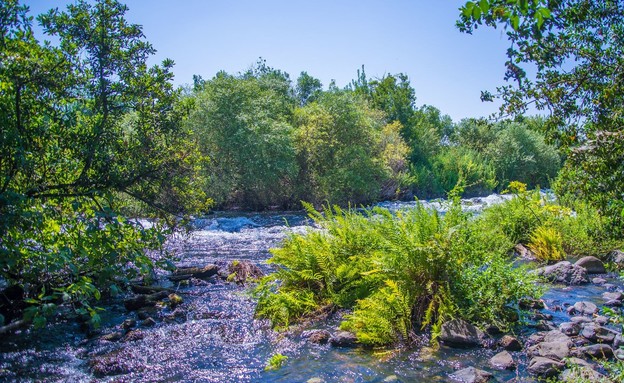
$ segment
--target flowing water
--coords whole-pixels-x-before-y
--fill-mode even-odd
[[[157,324],[152,327],[139,327],[140,336],[115,342],[103,340],[98,336],[87,337],[76,322],[59,317],[57,322],[37,331],[23,331],[0,340],[0,381],[15,382],[95,382],[99,381],[122,382],[356,382],[446,382],[450,373],[462,367],[475,366],[493,372],[501,383],[520,376],[522,381],[532,381],[526,373],[526,359],[521,353],[513,353],[520,363],[517,371],[495,371],[488,368],[488,359],[498,351],[486,349],[461,350],[444,347],[435,350],[427,347],[427,339],[423,338],[421,344],[406,350],[372,350],[357,348],[339,348],[307,342],[297,333],[286,336],[271,331],[267,321],[254,320],[255,301],[244,287],[214,279],[179,288],[178,292],[184,299],[183,310],[164,309],[158,313]],[[214,263],[225,264],[235,260],[253,262],[267,274],[272,268],[265,262],[270,256],[268,249],[275,246],[290,232],[305,232],[312,224],[303,213],[273,213],[269,214],[218,214],[194,221],[195,230],[188,239],[172,239],[172,246],[180,252],[179,266],[194,266]],[[600,304],[602,289],[592,285],[577,289],[551,288],[544,298],[549,306],[563,305],[581,300],[591,300]],[[136,315],[126,311],[120,299],[101,303],[108,309],[103,315],[102,330],[104,334],[118,330],[123,321]],[[487,205],[501,202],[509,196],[494,196],[464,200],[466,210],[477,211]],[[267,362],[277,352],[289,357],[283,367],[276,371],[263,371]],[[103,361],[117,374],[110,376],[95,376],[93,366]],[[318,328],[335,329],[340,320],[338,316],[317,324]],[[392,210],[409,207],[414,203],[388,203],[379,204]],[[439,201],[428,201],[424,205],[443,211],[446,207]],[[556,323],[564,322],[566,313],[552,311]],[[535,331],[528,327],[520,331],[527,333]],[[164,286],[176,287],[163,279]]]

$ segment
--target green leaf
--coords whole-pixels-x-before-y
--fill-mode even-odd
[[[490,7],[489,1],[487,0],[482,0],[479,2],[479,6],[481,10],[483,13],[487,13],[489,11]]]
[[[519,27],[519,20],[520,22],[518,15],[513,15],[510,17],[510,21],[512,28],[516,31],[517,31]]]
[[[472,13],[473,13],[473,9],[475,6],[474,2],[468,1],[462,9],[462,13],[464,17],[471,17]]]
[[[472,10],[472,15],[475,21],[476,20],[480,20],[482,13],[481,8],[476,6],[474,6]]]

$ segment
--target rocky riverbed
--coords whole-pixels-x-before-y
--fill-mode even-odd
[[[106,308],[101,329],[91,329],[62,312],[54,323],[39,331],[24,330],[0,339],[0,380],[11,382],[44,381],[48,382],[137,381],[164,382],[423,382],[536,381],[537,377],[556,376],[565,377],[582,372],[596,380],[604,372],[597,361],[624,356],[617,350],[622,343],[621,328],[609,322],[604,314],[605,308],[617,310],[622,306],[624,287],[617,274],[607,272],[602,262],[591,259],[561,263],[536,271],[552,282],[542,300],[524,302],[519,326],[512,333],[502,334],[494,327],[478,329],[467,323],[456,321],[446,324],[439,348],[430,347],[427,334],[420,334],[409,349],[366,349],[358,346],[351,335],[337,330],[343,312],[334,313],[326,320],[283,334],[272,332],[267,322],[253,319],[255,304],[246,278],[270,272],[268,249],[279,244],[287,233],[305,231],[312,224],[301,213],[237,215],[222,214],[195,221],[195,230],[189,238],[172,240],[171,246],[179,251],[178,271],[172,274],[162,273],[156,287],[137,287],[126,296],[100,303]],[[464,201],[467,209],[477,209],[508,197],[494,196]],[[279,370],[265,371],[268,359],[278,353],[289,357]],[[612,261],[624,263],[624,253],[614,253]],[[402,206],[392,203],[385,207],[394,209]]]

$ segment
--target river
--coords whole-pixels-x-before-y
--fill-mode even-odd
[[[268,322],[254,319],[255,302],[246,287],[215,279],[186,286],[165,285],[177,289],[184,300],[181,310],[164,309],[158,313],[157,324],[152,327],[137,326],[136,336],[116,341],[103,340],[98,336],[88,338],[75,321],[59,318],[42,330],[25,330],[0,340],[0,380],[10,382],[179,382],[446,382],[450,373],[462,367],[475,366],[493,372],[499,381],[506,381],[520,376],[525,381],[533,381],[526,372],[526,359],[521,353],[515,354],[520,363],[517,371],[497,371],[488,369],[488,361],[497,351],[488,349],[458,350],[442,346],[435,350],[428,347],[426,337],[411,349],[393,350],[375,350],[356,348],[338,348],[310,343],[296,333],[287,336],[270,330]],[[178,266],[194,266],[214,263],[225,264],[235,260],[253,262],[267,274],[272,268],[265,261],[270,257],[269,249],[278,245],[289,232],[305,232],[312,224],[302,212],[252,214],[217,213],[193,222],[195,229],[187,238],[172,238],[170,246],[179,252]],[[565,305],[583,299],[601,303],[601,289],[591,284],[577,289],[551,288],[544,298],[549,306]],[[101,334],[113,333],[126,319],[137,317],[125,309],[121,298],[100,303],[107,309],[103,315]],[[487,205],[500,202],[510,197],[495,195],[462,201],[466,210],[478,211]],[[275,352],[289,357],[283,367],[275,371],[263,371],[267,362]],[[108,361],[115,374],[110,376],[94,375],[94,364],[103,359]],[[335,329],[341,318],[335,317],[326,322],[317,324],[315,328]],[[415,203],[386,202],[379,205],[391,209],[407,208]],[[444,211],[444,204],[438,201],[425,201],[425,205]],[[564,321],[565,312],[551,312],[556,323]],[[525,335],[535,330],[530,327],[522,327],[517,335]],[[621,285],[614,277],[609,281]]]

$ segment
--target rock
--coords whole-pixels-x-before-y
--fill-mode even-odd
[[[566,342],[543,342],[529,348],[528,353],[529,355],[534,356],[544,357],[560,361],[569,356],[570,356],[570,349],[571,343],[569,340]]]
[[[523,348],[522,347],[521,343],[514,337],[509,335],[505,335],[499,340],[498,344],[504,349],[508,351],[519,351]]]
[[[153,318],[149,317],[144,320],[143,319],[142,326],[145,327],[151,327],[155,325],[156,325],[156,321]]]
[[[481,345],[486,336],[484,332],[483,332],[473,325],[460,319],[457,319],[444,323],[441,328],[440,340],[446,344],[453,346],[464,347],[477,346]]]
[[[121,351],[114,351],[110,353],[94,357],[90,360],[89,364],[93,373],[97,377],[101,377],[125,374],[142,371],[144,368],[136,357],[123,350]]]
[[[316,330],[311,330],[305,331],[302,333],[302,337],[308,339],[311,343],[324,344],[328,343],[329,339],[330,339],[331,335],[328,330],[314,329]]]
[[[544,342],[559,342],[566,343],[570,342],[570,338],[558,330],[553,330],[544,334],[543,341]]]
[[[602,296],[606,301],[615,300],[620,300],[620,301],[624,298],[624,294],[621,292],[606,292],[602,294]]]
[[[357,339],[356,335],[350,332],[340,330],[335,333],[330,337],[329,342],[332,346],[337,347],[355,347],[357,344]]]
[[[578,265],[574,265],[567,261],[562,261],[552,265],[543,267],[532,271],[536,274],[544,277],[551,282],[556,283],[561,283],[569,285],[578,285],[589,282],[586,269]]]
[[[514,246],[514,252],[520,257],[529,260],[536,260],[535,254],[522,244],[520,243]]]
[[[100,339],[105,341],[114,342],[119,341],[124,335],[124,333],[117,331],[102,336]]]
[[[610,307],[622,307],[623,304],[621,300],[610,300],[605,303],[605,306]]]
[[[565,383],[590,382],[601,383],[607,383],[611,381],[604,375],[588,367],[579,367],[581,368],[568,369],[564,370],[561,374],[558,381]]]
[[[528,372],[534,375],[547,378],[556,376],[564,367],[564,363],[547,358],[543,357],[535,357],[529,361]]]
[[[586,269],[588,274],[601,274],[606,273],[605,266],[601,260],[593,256],[585,256],[575,262],[575,265],[582,267]]]
[[[592,321],[592,319],[587,317],[581,316],[575,316],[570,319],[571,322],[580,324],[587,323],[591,323]]]
[[[188,313],[187,310],[180,308],[176,308],[174,311],[164,317],[164,320],[169,323],[178,322],[183,322],[187,320]]]
[[[398,376],[396,375],[390,375],[386,377],[385,377],[383,381],[384,382],[398,382],[399,380]]]
[[[132,330],[128,332],[124,338],[125,343],[126,342],[131,342],[140,340],[144,338],[145,334],[140,330]]]
[[[318,377],[314,377],[307,380],[306,383],[324,383],[324,380]]]
[[[202,267],[190,267],[178,268],[167,278],[172,281],[176,282],[192,278],[194,278],[206,280],[218,273],[219,269],[217,265],[212,264]]]
[[[455,381],[465,383],[482,383],[487,382],[493,379],[493,375],[485,371],[477,369],[473,367],[469,367],[458,371],[450,375],[450,378]]]
[[[583,302],[577,302],[567,310],[569,315],[570,314],[591,315],[598,312],[598,307],[593,303],[585,301],[581,301]]]
[[[615,250],[611,252],[610,252],[608,256],[608,259],[612,262],[616,264],[616,266],[620,267],[624,266],[624,252],[620,250]]]
[[[261,278],[264,274],[260,268],[256,265],[248,261],[233,261],[228,267],[229,274],[227,278],[228,281],[232,281],[238,284],[243,284],[249,280],[255,280]]]
[[[603,285],[608,282],[607,281],[606,279],[600,277],[596,277],[592,279],[592,283],[598,285]]]
[[[579,323],[569,322],[564,322],[559,325],[559,330],[564,334],[568,336],[574,336],[578,335],[581,329],[581,325]]]
[[[508,369],[511,370],[515,369],[516,365],[511,355],[508,351],[502,351],[491,358],[489,362],[494,367],[498,369],[504,370]]]
[[[165,291],[155,293],[146,295],[138,295],[124,300],[124,305],[127,310],[130,311],[138,310],[142,308],[155,306],[159,301],[167,297],[168,293]]]
[[[120,328],[124,330],[128,330],[136,326],[137,322],[135,319],[130,318],[125,320],[124,321],[120,326]]]
[[[620,346],[624,346],[624,339],[622,335],[623,334],[617,334],[614,339],[613,343],[613,347],[616,349],[622,347]]]
[[[620,348],[614,350],[614,355],[618,360],[623,361],[624,361],[624,349]]]
[[[575,357],[571,357],[567,359],[566,358],[565,364],[566,362],[566,367],[573,367],[578,366],[582,367],[593,368],[593,365],[587,361],[586,360]]]
[[[604,288],[609,291],[615,291],[617,290],[617,286],[613,284],[607,283],[603,285],[603,289]]]
[[[579,349],[580,352],[589,357],[594,358],[601,358],[608,359],[614,357],[614,352],[611,346],[604,344],[593,344],[595,345],[586,346]]]
[[[589,340],[593,342],[609,343],[613,343],[614,340],[617,333],[607,328],[594,323],[589,323],[584,325],[580,333],[580,335]]]
[[[544,341],[544,338],[546,333],[544,332],[538,332],[529,336],[526,341],[526,346],[532,346]]]

